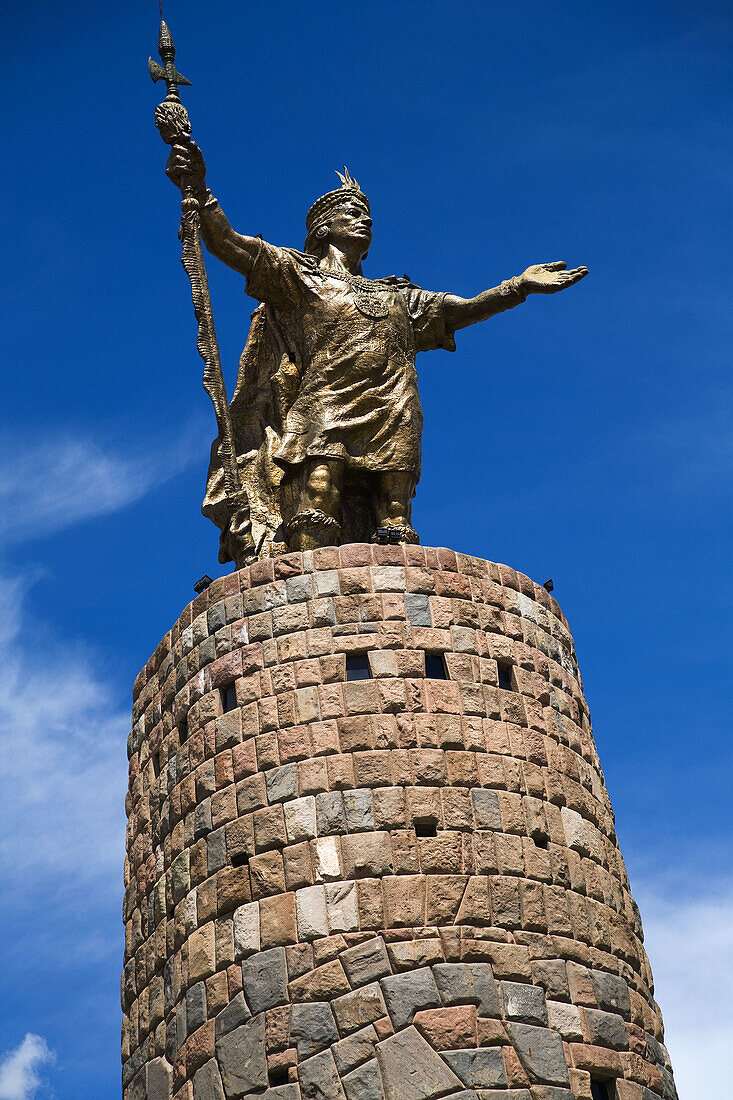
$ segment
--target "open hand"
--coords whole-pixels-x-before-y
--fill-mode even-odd
[[[205,190],[205,183],[206,165],[201,151],[194,141],[184,142],[173,144],[166,168],[166,173],[173,183],[182,190],[187,184],[193,187],[194,192],[199,192]]]
[[[528,294],[535,293],[551,294],[559,291],[578,282],[588,274],[588,268],[583,267],[567,270],[565,261],[557,261],[549,263],[533,265],[527,268],[519,278],[523,290]]]

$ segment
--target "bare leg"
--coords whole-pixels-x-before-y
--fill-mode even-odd
[[[345,468],[340,460],[330,459],[315,459],[308,462],[304,471],[302,489],[296,514],[288,525],[288,542],[292,549],[301,550],[337,544],[340,533],[340,526],[338,519],[341,490]]]

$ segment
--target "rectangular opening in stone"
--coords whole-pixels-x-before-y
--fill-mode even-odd
[[[437,837],[437,820],[434,818],[423,818],[414,820],[415,833],[417,837]]]
[[[346,681],[363,680],[371,678],[371,673],[367,653],[352,653],[346,655]]]
[[[178,722],[177,725],[179,737],[179,743],[182,744],[186,742],[188,738],[188,722],[187,717],[181,717]]]
[[[448,679],[446,664],[443,653],[425,653],[425,672],[426,678],[437,679]]]
[[[602,1080],[591,1077],[591,1095],[594,1100],[614,1100],[616,1093],[613,1083],[607,1080]]]
[[[242,867],[246,865],[248,861],[248,856],[244,853],[235,853],[231,858],[231,864],[233,868]]]
[[[270,1087],[275,1087],[288,1084],[288,1080],[289,1080],[287,1067],[281,1066],[270,1067],[268,1074],[268,1082]]]
[[[514,690],[513,687],[512,665],[509,661],[497,661],[498,671],[498,685],[500,689],[510,691]]]
[[[235,685],[232,683],[221,688],[221,695],[222,707],[224,714],[237,708],[237,702]]]

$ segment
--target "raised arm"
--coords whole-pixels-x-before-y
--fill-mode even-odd
[[[206,166],[202,153],[193,141],[173,146],[165,171],[177,187],[182,188],[190,183],[200,206],[201,236],[208,250],[220,260],[235,270],[245,275],[249,274],[260,247],[260,241],[256,238],[240,234],[233,229],[218,202],[207,188],[205,180]]]
[[[451,329],[456,330],[486,319],[524,302],[528,294],[538,293],[549,294],[555,293],[581,280],[588,272],[586,266],[568,270],[564,261],[534,265],[527,268],[523,274],[505,281],[497,287],[485,291],[473,298],[466,299],[448,293],[444,300],[444,313],[446,325]]]

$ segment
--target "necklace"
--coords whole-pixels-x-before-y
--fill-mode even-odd
[[[383,288],[374,281],[348,272],[338,272],[328,268],[320,270],[329,277],[335,278],[348,283],[352,288],[356,307],[363,315],[371,319],[378,320],[386,318],[389,314],[389,309],[382,292]]]

